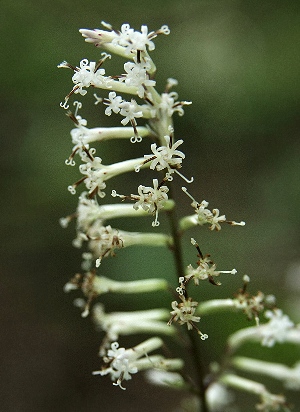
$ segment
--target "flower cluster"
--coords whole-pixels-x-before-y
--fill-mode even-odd
[[[211,231],[220,231],[222,223],[243,227],[246,223],[229,220],[216,208],[209,210],[207,201],[197,202],[185,186],[181,189],[192,201],[193,214],[176,219],[175,212],[176,203],[172,196],[171,186],[178,177],[190,185],[194,177],[187,178],[181,172],[186,156],[181,149],[183,139],[175,140],[173,114],[183,115],[185,107],[192,102],[178,100],[178,94],[171,89],[178,84],[174,78],[167,79],[164,92],[159,93],[156,88],[156,67],[150,55],[155,48],[154,40],[161,34],[169,35],[169,29],[166,25],[155,31],[149,31],[145,25],[138,31],[123,23],[119,31],[103,21],[104,29],[80,30],[86,42],[103,49],[99,61],[81,60],[78,67],[64,61],[57,67],[71,69],[73,86],[60,105],[74,124],[71,131],[72,151],[65,164],[73,167],[78,163],[81,177],[67,188],[74,196],[79,188],[83,187],[76,210],[59,221],[66,228],[72,220],[76,223],[76,235],[72,245],[83,249],[82,273],[76,273],[64,286],[66,293],[80,288],[84,297],[75,300],[75,304],[81,308],[83,318],[91,313],[97,329],[104,333],[99,352],[103,365],[94,375],[110,375],[114,385],[124,389],[124,383],[139,371],[146,370],[156,383],[167,377],[168,386],[183,389],[199,396],[198,401],[192,396],[186,403],[199,410],[224,411],[233,402],[228,390],[232,388],[258,395],[261,400],[256,409],[267,412],[288,409],[284,396],[271,394],[262,384],[239,376],[238,370],[278,377],[287,388],[300,389],[299,363],[292,368],[279,364],[235,356],[236,350],[246,342],[258,342],[267,347],[286,342],[300,345],[300,329],[276,306],[273,298],[260,292],[253,296],[246,291],[250,278],[244,274],[244,286],[232,298],[206,300],[202,291],[203,280],[220,287],[220,274],[237,274],[237,269],[219,270],[208,254],[203,254],[197,242],[192,237],[191,242],[197,252],[196,267],[189,263],[184,270],[181,242],[183,233],[193,227],[208,224]],[[256,321],[255,325],[238,331],[229,336],[223,361],[201,376],[193,377],[189,371],[183,373],[184,361],[173,356],[161,337],[179,338],[184,330],[193,348],[193,360],[200,368],[196,344],[203,345],[208,335],[200,331],[197,325],[205,315],[227,310],[245,313],[248,319]],[[110,258],[118,254],[121,260],[125,249],[136,246],[162,248],[173,254],[179,286],[170,285],[158,262],[153,262],[154,278],[120,281],[118,271],[111,277],[107,276]],[[147,308],[141,311],[115,311],[107,313],[103,304],[98,302],[103,294],[173,293],[176,289],[178,300],[171,300],[171,307]],[[105,165],[97,154],[101,151],[101,142],[114,139],[126,139],[133,144],[149,139],[149,149],[136,158],[122,159],[115,163]],[[83,103],[74,100],[74,114],[70,108],[72,95],[85,96],[90,88],[99,92],[94,94],[96,109],[102,108],[105,116],[122,118],[115,127],[88,127],[88,121],[79,114]],[[148,174],[150,178],[144,182],[138,182],[135,190],[119,195],[113,182],[124,173],[137,177]],[[113,221],[119,218],[148,218],[153,217],[149,232],[139,231],[139,225],[133,223],[134,230],[125,230]],[[104,65],[113,55],[124,57],[123,73],[107,75]],[[156,335],[127,349],[119,344],[124,335]],[[169,222],[169,231],[157,231],[164,215]],[[113,203],[105,202],[108,184]],[[261,324],[258,317],[262,312],[269,321]],[[196,287],[197,297],[191,297],[191,284]],[[165,350],[169,357],[151,352]],[[147,173],[137,173],[146,168]]]

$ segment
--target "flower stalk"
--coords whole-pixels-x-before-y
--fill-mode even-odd
[[[209,254],[204,253],[204,246],[191,237],[191,245],[195,254],[195,262],[186,265],[182,247],[183,235],[191,228],[207,226],[213,232],[220,232],[223,224],[244,227],[245,221],[228,220],[217,208],[209,209],[207,200],[196,200],[187,187],[181,186],[186,200],[191,203],[192,213],[178,218],[180,212],[172,188],[178,179],[186,185],[193,183],[194,177],[186,177],[181,171],[187,155],[181,150],[184,139],[175,140],[174,115],[182,116],[189,101],[180,100],[173,89],[178,80],[168,78],[164,92],[160,93],[156,87],[156,66],[149,54],[155,49],[155,39],[162,34],[167,35],[171,32],[167,26],[151,32],[144,24],[139,31],[124,23],[119,30],[102,21],[103,29],[80,29],[86,42],[104,50],[97,61],[81,60],[78,66],[63,62],[57,67],[71,69],[73,86],[60,105],[74,124],[71,134],[73,149],[65,163],[69,166],[79,165],[80,178],[67,188],[73,194],[83,186],[76,211],[59,221],[64,228],[75,220],[76,235],[72,245],[83,250],[82,273],[77,273],[65,284],[64,291],[69,292],[80,288],[85,299],[76,299],[75,304],[82,309],[82,317],[91,314],[96,326],[104,335],[100,347],[101,368],[94,375],[110,375],[113,385],[125,390],[125,382],[141,371],[146,371],[156,385],[160,383],[190,392],[188,403],[194,412],[227,412],[233,405],[228,389],[243,391],[260,397],[256,409],[264,412],[290,410],[284,396],[273,394],[262,383],[239,376],[239,371],[277,377],[287,387],[299,388],[299,363],[292,368],[276,362],[270,362],[234,355],[247,342],[258,342],[267,347],[287,343],[300,344],[300,328],[276,306],[275,298],[259,291],[254,295],[249,292],[249,275],[242,276],[242,286],[233,296],[217,299],[204,296],[200,282],[210,282],[212,288],[221,286],[220,277],[239,276],[236,269],[219,270]],[[170,284],[169,278],[160,268],[161,253],[153,265],[153,278],[136,280],[133,271],[130,279],[120,280],[122,258],[126,252],[119,253],[119,249],[130,247],[155,247],[173,255],[175,266],[174,284]],[[228,337],[223,359],[219,365],[215,360],[210,369],[205,365],[207,342],[205,316],[233,310],[254,324],[236,331]],[[173,300],[162,302],[162,307],[139,310],[106,312],[101,297],[108,293],[113,304],[116,294],[167,294],[171,291]],[[125,138],[131,144],[149,140],[149,150],[136,158],[124,159],[112,164],[103,165],[94,145],[101,150],[101,142]],[[91,88],[97,88],[100,95],[94,93],[95,105],[118,122],[112,127],[87,128],[87,121],[79,113],[83,103],[74,100],[74,114],[69,108],[74,95],[85,96]],[[119,194],[114,187],[109,195],[105,190],[108,179],[112,184],[125,172],[137,182],[135,193],[129,193],[126,186]],[[125,58],[124,73],[107,75],[104,64],[114,55]],[[152,336],[128,349],[119,344],[125,336],[146,334]],[[182,358],[172,357],[172,349],[162,340],[166,337],[183,343]],[[131,223],[132,230],[111,226],[111,221],[126,217]],[[152,221],[147,232],[140,230],[136,219],[150,216]],[[118,253],[120,260],[120,270],[109,271],[109,262]],[[157,230],[164,216],[169,223],[169,230]],[[139,172],[142,168],[149,177],[147,182],[142,182]],[[185,365],[187,359],[194,366],[191,373]],[[208,344],[214,345],[213,330]],[[106,203],[107,196],[112,198]]]

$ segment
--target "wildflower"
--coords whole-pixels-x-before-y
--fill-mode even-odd
[[[140,98],[144,98],[147,87],[153,87],[157,84],[155,81],[150,79],[148,72],[151,68],[151,65],[147,57],[143,58],[143,60],[139,62],[135,56],[133,62],[126,62],[124,65],[124,69],[126,73],[119,78],[119,81],[123,82],[130,87],[136,87],[138,90],[137,94]]]
[[[178,321],[182,325],[186,323],[189,331],[193,328],[196,329],[202,340],[208,339],[208,334],[204,334],[195,326],[194,322],[200,322],[200,317],[194,315],[199,302],[194,301],[190,298],[186,299],[184,295],[179,294],[179,298],[183,301],[179,303],[177,301],[173,301],[171,305],[172,305],[173,311],[170,312],[172,316],[169,321],[167,325],[171,325],[173,321]]]
[[[182,101],[178,102],[174,101],[178,99],[178,95],[175,91],[170,93],[162,93],[161,97],[161,101],[158,106],[162,113],[166,113],[170,118],[176,111],[181,116],[185,115],[184,114],[183,106],[192,104],[192,102],[186,101]],[[167,88],[169,88],[177,84],[175,80],[175,83],[173,78],[172,81],[167,83]]]
[[[138,118],[143,116],[143,112],[141,111],[139,106],[134,99],[130,99],[132,100],[129,102],[123,101],[120,105],[120,109],[121,107],[120,114],[125,117],[124,118],[121,122],[124,126],[129,122],[133,123],[135,122],[135,118]]]
[[[152,155],[144,155],[145,162],[151,162],[150,169],[154,170],[161,171],[166,168],[169,174],[173,173],[175,170],[181,167],[182,161],[185,157],[185,154],[177,149],[184,141],[180,139],[173,144],[170,136],[166,135],[164,138],[166,142],[166,146],[162,146],[158,147],[156,143],[151,144],[151,149],[153,153]]]
[[[123,24],[121,27],[121,31],[117,34],[120,34],[112,40],[112,44],[116,44],[125,47],[126,53],[127,54],[134,52],[141,51],[145,52],[147,49],[151,51],[155,49],[155,45],[152,39],[154,39],[157,35],[162,33],[167,35],[170,32],[168,26],[162,26],[160,30],[153,32],[148,33],[148,28],[145,24],[141,26],[141,31],[139,32],[131,28],[129,24]]]
[[[269,310],[265,312],[265,316],[269,321],[269,322],[261,326],[260,333],[262,337],[262,345],[265,346],[272,347],[277,342],[282,343],[285,341],[287,332],[294,328],[294,324],[287,315],[283,314],[282,310],[278,309],[275,309],[272,311]]]
[[[209,228],[211,230],[216,230],[218,231],[222,229],[220,224],[225,222],[231,225],[235,225],[244,226],[246,222],[240,221],[242,222],[230,221],[226,220],[226,215],[220,215],[219,209],[214,209],[211,211],[207,208],[208,202],[204,200],[199,204],[189,193],[185,187],[182,187],[183,192],[187,194],[192,200],[191,206],[195,209],[195,215],[186,217],[181,220],[181,227],[185,229],[191,226],[197,225],[202,225],[207,223],[211,225]]]
[[[265,315],[269,320],[269,322],[252,327],[241,329],[229,336],[228,341],[228,345],[233,352],[244,343],[248,341],[259,341],[263,346],[272,347],[276,343],[281,343],[288,342],[298,344],[300,343],[300,328],[294,325],[287,315],[283,314],[282,310],[278,309],[274,309],[273,311],[269,310],[265,311]]]
[[[149,339],[138,345],[130,349],[120,348],[118,342],[113,342],[110,349],[107,351],[107,355],[103,359],[107,366],[107,367],[104,366],[102,370],[93,372],[93,376],[99,374],[102,376],[110,374],[111,378],[114,382],[113,385],[118,386],[122,389],[127,389],[121,385],[123,381],[132,379],[131,375],[137,373],[138,371],[156,368],[164,370],[177,370],[183,368],[183,362],[179,359],[166,359],[159,355],[149,355],[147,354],[159,348],[163,345],[163,341],[157,337]]]
[[[199,280],[203,280],[208,279],[211,284],[217,285],[221,285],[221,283],[215,281],[213,277],[218,277],[222,273],[236,274],[238,270],[234,269],[230,271],[216,271],[216,264],[213,263],[210,258],[210,255],[203,256],[199,246],[195,240],[195,239],[191,238],[191,243],[197,248],[199,260],[197,262],[197,268],[193,268],[191,264],[187,266],[187,272],[184,278],[186,284],[193,278],[195,285],[199,285]]]
[[[68,100],[72,94],[80,94],[83,96],[88,92],[83,88],[88,88],[89,86],[93,86],[103,88],[111,88],[111,78],[105,76],[105,69],[100,68],[104,61],[112,56],[102,52],[102,59],[97,63],[92,61],[90,62],[86,59],[81,59],[79,67],[75,67],[65,61],[64,61],[58,65],[58,68],[68,68],[73,70],[74,72],[72,79],[74,86],[70,93],[65,97],[64,103],[61,103],[61,107],[68,109]]]
[[[231,271],[217,271],[216,268],[216,264],[211,265],[207,262],[203,260],[199,260],[197,268],[192,268],[194,267],[190,264],[187,268],[187,273],[185,276],[186,280],[188,280],[193,279],[195,284],[195,285],[199,285],[199,280],[202,280],[209,279],[210,282],[216,285],[222,285],[218,282],[217,284],[213,278],[217,277],[222,273],[236,274],[237,273],[236,269],[232,269]]]
[[[131,374],[134,374],[138,372],[138,368],[135,364],[136,357],[132,356],[132,354],[128,349],[127,354],[125,348],[119,348],[119,343],[115,342],[111,344],[111,349],[107,351],[107,356],[104,361],[110,365],[102,370],[93,372],[94,375],[99,374],[102,376],[110,373],[112,380],[117,381],[112,384],[120,387],[123,390],[127,389],[122,386],[122,380],[131,380]]]
[[[72,185],[68,186],[68,190],[75,195],[77,186],[84,181],[90,197],[94,197],[97,193],[100,198],[106,197],[104,190],[106,187],[106,181],[114,177],[123,173],[129,172],[133,170],[136,164],[141,159],[131,159],[117,163],[113,164],[107,166],[102,164],[102,159],[98,157],[94,157],[95,150],[84,150],[82,154],[82,162],[84,163],[79,166],[79,171],[85,176]]]
[[[159,210],[163,208],[168,199],[167,191],[169,191],[168,187],[163,185],[159,185],[157,179],[153,179],[153,188],[139,185],[138,190],[138,195],[125,196],[117,194],[113,189],[112,196],[114,197],[118,196],[122,199],[130,198],[129,199],[136,201],[133,207],[136,211],[141,207],[145,211],[151,214],[155,215],[155,219],[152,223],[152,227],[159,226],[158,215]]]
[[[121,108],[120,106],[123,101],[122,97],[116,95],[116,92],[112,91],[111,93],[110,91],[108,98],[107,98],[103,100],[104,104],[108,106],[105,110],[105,114],[108,116],[109,116],[113,113],[112,112],[116,113],[116,114],[120,112]]]

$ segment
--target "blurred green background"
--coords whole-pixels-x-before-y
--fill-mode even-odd
[[[206,227],[191,231],[185,238],[185,264],[196,262],[195,252],[189,243],[190,235],[195,237],[204,253],[210,253],[220,269],[236,268],[240,276],[246,273],[251,277],[251,290],[278,294],[278,304],[299,323],[300,269],[299,184],[300,1],[219,1],[189,0],[139,1],[17,0],[1,3],[1,55],[2,59],[1,140],[1,260],[1,381],[0,394],[1,410],[17,412],[88,411],[172,411],[180,399],[179,394],[148,386],[141,376],[136,375],[125,393],[112,386],[109,378],[92,377],[91,372],[101,367],[97,352],[101,338],[89,319],[83,319],[72,303],[76,296],[63,294],[63,285],[80,267],[80,252],[71,246],[75,227],[62,231],[57,219],[75,211],[76,201],[65,188],[79,177],[78,171],[63,165],[72,148],[69,133],[72,125],[58,104],[71,89],[71,72],[56,69],[56,65],[65,59],[76,66],[82,58],[97,59],[99,50],[85,43],[78,32],[78,28],[98,28],[102,19],[118,28],[125,21],[138,30],[143,23],[153,31],[168,23],[171,36],[157,38],[153,56],[158,68],[157,85],[162,91],[167,77],[179,79],[178,93],[181,99],[194,101],[182,119],[175,116],[176,137],[184,140],[183,149],[187,156],[183,171],[186,176],[194,176],[196,181],[189,190],[200,202],[203,198],[231,219],[247,221],[245,228],[224,227],[220,233],[211,233]],[[166,276],[173,281],[173,261],[166,251],[133,249],[120,251],[116,258],[103,263],[104,274],[120,279]],[[210,335],[205,344],[206,362],[221,354],[226,333],[248,323],[239,315],[202,318],[201,329]],[[108,310],[147,308],[169,303],[169,295],[139,297],[103,297]],[[106,163],[140,155],[146,146],[134,146],[126,142],[102,145],[97,151]],[[255,345],[245,349],[247,354],[264,358],[285,360],[292,365],[299,357],[299,349],[279,346],[267,351]],[[232,295],[240,285],[238,274],[234,279],[223,276],[221,289],[206,284],[197,292],[199,300]],[[91,91],[84,101],[82,116],[88,119],[90,127],[110,124],[99,106],[93,106]],[[178,181],[177,195],[182,214],[191,212],[188,199],[179,190],[182,183]],[[135,175],[122,177],[116,191],[124,193],[124,185],[137,187]],[[107,74],[120,74],[121,63],[117,59],[107,63]],[[252,411],[256,398],[241,397],[243,410]],[[143,230],[149,230],[151,220],[138,222]],[[295,411],[300,410],[296,397],[290,392],[288,397],[296,403]],[[119,222],[121,228],[130,229],[130,221]],[[132,338],[123,342],[136,344],[141,339]]]

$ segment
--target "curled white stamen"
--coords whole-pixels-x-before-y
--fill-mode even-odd
[[[188,183],[192,183],[194,180],[194,178],[192,177],[189,179],[187,178],[183,175],[176,169],[175,168],[175,173],[177,173],[182,179]]]

